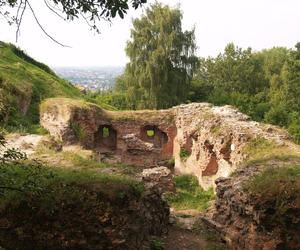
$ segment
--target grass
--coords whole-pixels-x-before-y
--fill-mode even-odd
[[[71,123],[70,126],[77,140],[80,142],[84,141],[84,140],[86,137],[86,133],[84,129],[80,124],[76,123]]]
[[[8,203],[18,203],[25,199],[27,199],[31,196],[42,196],[46,199],[53,199],[52,194],[59,195],[59,193],[63,192],[62,187],[70,186],[74,186],[74,193],[78,187],[76,186],[93,184],[95,183],[104,185],[103,187],[112,185],[119,186],[125,185],[131,187],[137,192],[143,192],[143,185],[128,176],[119,175],[105,174],[94,171],[91,169],[68,169],[48,167],[38,162],[32,161],[23,161],[25,162],[5,164],[0,165],[0,181],[1,185],[0,194],[1,197],[0,202],[0,209],[5,207]],[[49,202],[47,202],[47,206],[50,206]],[[107,192],[110,192],[109,187]],[[49,197],[44,197],[49,195]],[[74,198],[73,196],[69,198]]]
[[[74,149],[74,151],[67,151],[57,152],[48,148],[44,146],[40,146],[38,150],[35,155],[37,158],[41,158],[50,166],[57,168],[64,168],[84,170],[91,170],[96,171],[100,169],[104,169],[107,168],[111,169],[116,170],[117,173],[122,173],[122,174],[131,176],[135,174],[140,171],[137,167],[124,164],[120,163],[111,164],[100,162],[97,160],[95,155],[91,155],[89,151],[86,151],[79,148]]]
[[[208,208],[209,203],[214,197],[213,189],[209,189],[208,191],[203,190],[203,188],[199,186],[198,181],[196,177],[191,175],[183,175],[174,178],[176,189],[176,194],[169,194],[165,197],[171,206],[178,210],[193,209],[197,210],[202,211]]]
[[[150,243],[150,250],[163,250],[165,249],[164,244],[160,239],[153,239]]]
[[[211,128],[211,133],[212,133],[217,136],[220,136],[222,132],[221,125],[217,125]]]
[[[9,118],[7,125],[13,127],[16,125],[22,124],[25,128],[31,124],[37,124],[39,120],[39,105],[42,100],[49,97],[62,96],[74,98],[81,98],[81,93],[77,89],[68,82],[60,78],[47,66],[38,62],[13,45],[2,43],[0,50],[0,120],[8,116]],[[26,116],[21,115],[20,109],[26,100],[30,100],[30,104]]]
[[[291,161],[300,157],[300,154],[299,147],[294,148],[290,148],[290,147],[285,145],[281,146],[282,145],[278,145],[273,141],[267,140],[263,138],[255,138],[250,141],[244,149],[244,154],[248,155],[248,159],[243,163],[244,167],[245,167],[258,164],[263,164],[271,160],[276,161]]]
[[[297,203],[299,207],[300,195],[300,164],[285,166],[280,166],[280,163],[275,167],[272,165],[267,168],[261,173],[251,178],[248,182],[244,184],[244,190],[251,193],[257,198],[260,203],[262,207],[264,206],[272,208],[271,219],[275,224],[279,223],[284,226],[288,227],[289,223],[287,219],[289,215],[289,211],[293,211],[297,207]]]
[[[277,146],[274,142],[263,138],[255,138],[251,140],[250,141],[245,148],[245,152],[252,158],[263,158],[263,156],[268,154],[274,150]]]

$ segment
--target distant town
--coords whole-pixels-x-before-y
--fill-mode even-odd
[[[57,67],[53,69],[58,75],[76,85],[78,84],[88,90],[95,91],[102,90],[107,90],[113,87],[116,78],[123,73],[124,69],[123,67]]]

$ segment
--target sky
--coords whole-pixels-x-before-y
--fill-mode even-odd
[[[300,0],[294,0],[176,0],[161,0],[160,2],[174,7],[179,4],[183,12],[183,29],[188,30],[195,26],[195,32],[198,49],[196,53],[200,56],[214,56],[223,51],[226,44],[232,42],[243,48],[252,47],[255,51],[276,46],[285,46],[291,48],[300,40],[300,34],[299,30],[300,24]],[[112,25],[102,20],[100,25],[101,34],[96,34],[90,30],[84,21],[65,22],[49,11],[44,5],[42,0],[33,0],[32,3],[40,22],[51,35],[62,43],[69,45],[72,48],[64,48],[54,43],[42,33],[29,11],[25,12],[24,18],[21,29],[21,34],[16,44],[15,39],[15,28],[9,25],[0,17],[0,41],[10,42],[15,44],[36,59],[53,67],[59,67],[64,66],[68,67],[111,66],[124,66],[129,60],[125,53],[126,41],[130,39],[130,30],[132,26],[132,19],[141,16],[144,10],[131,10],[123,20],[119,18],[113,20]],[[155,1],[148,0],[147,6]]]

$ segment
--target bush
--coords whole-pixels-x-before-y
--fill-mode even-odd
[[[286,126],[288,123],[288,109],[282,105],[279,105],[275,107],[273,106],[270,110],[270,111],[266,113],[265,117],[265,121],[271,123],[271,124],[275,124],[281,126]]]
[[[70,126],[73,131],[74,134],[77,140],[80,142],[84,141],[84,140],[86,137],[86,133],[84,129],[85,128],[82,128],[80,124],[76,123],[71,123]]]
[[[186,149],[182,148],[181,147],[180,153],[180,157],[182,160],[186,160],[190,155],[190,154]]]
[[[278,226],[280,224],[284,226],[289,227],[288,217],[294,214],[290,214],[290,211],[296,211],[299,201],[300,185],[300,165],[297,165],[289,167],[283,167],[269,168],[264,171],[258,175],[255,176],[251,179],[244,185],[244,189],[248,192],[251,192],[258,200],[261,207],[272,208],[273,213],[267,214],[271,217],[270,220],[273,224]]]
[[[295,112],[290,115],[290,119],[288,128],[288,132],[289,132],[293,139],[296,143],[300,144],[300,120],[299,116],[300,116],[298,113]]]

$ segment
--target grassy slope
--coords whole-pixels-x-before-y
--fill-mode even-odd
[[[9,113],[8,125],[14,126],[22,124],[26,125],[38,122],[38,110],[41,100],[50,97],[55,97],[60,96],[64,97],[79,98],[81,97],[80,91],[71,85],[71,84],[55,75],[55,73],[47,66],[32,59],[19,49],[12,45],[0,42],[0,112],[2,112],[2,120],[5,115],[4,113]],[[17,98],[21,98],[19,97],[26,99],[31,97],[31,104],[25,119],[20,117],[20,112],[16,110],[17,104]]]

